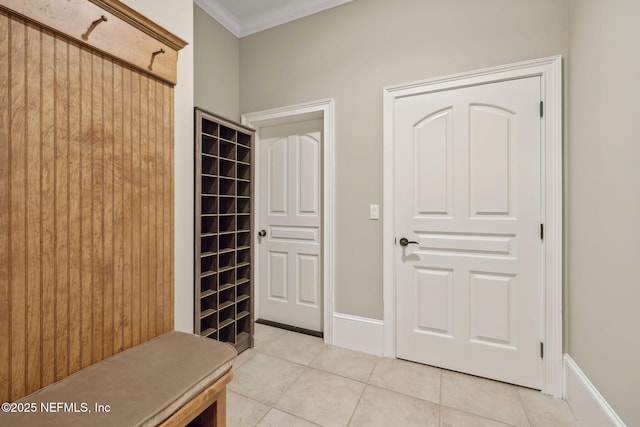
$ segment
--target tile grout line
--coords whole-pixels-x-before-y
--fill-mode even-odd
[[[314,425],[318,425],[317,423],[306,418],[302,416],[294,414],[286,410],[281,409],[273,407],[272,406],[268,412],[267,410],[267,413],[271,411],[271,410],[275,410],[286,414],[298,419],[305,421]]]
[[[268,406],[267,412],[266,410],[264,414],[256,423],[255,423],[253,427],[257,427],[274,408],[272,406]]]
[[[462,409],[445,405],[438,405],[442,408],[444,408],[459,412],[476,418],[480,418],[484,420],[490,421],[493,423],[498,423],[506,426],[513,427],[519,427],[519,426],[503,421],[474,413],[467,410]],[[530,427],[532,426],[530,423]]]
[[[444,374],[445,370],[438,368],[440,384],[439,383],[437,403],[413,395],[387,388],[387,385],[382,386],[371,383],[374,374],[384,358],[376,357],[372,367],[365,379],[356,379],[337,372],[330,371],[322,365],[316,366],[311,366],[317,362],[322,354],[334,346],[323,344],[319,351],[313,355],[307,363],[301,363],[290,360],[278,355],[274,355],[260,351],[254,346],[254,353],[240,367],[254,358],[255,354],[262,354],[282,361],[296,364],[303,367],[298,376],[286,387],[278,398],[272,405],[268,405],[240,393],[234,392],[248,400],[267,406],[267,410],[254,426],[260,425],[271,411],[275,410],[301,420],[317,425],[314,421],[275,407],[299,380],[302,375],[313,371],[320,372],[364,385],[346,425],[351,425],[359,406],[363,401],[364,394],[368,387],[373,387],[393,393],[429,403],[434,403],[438,405],[438,426],[443,423],[443,409],[448,409],[459,413],[493,422],[497,422],[507,426],[514,426],[513,424],[483,415],[443,404]],[[525,414],[527,425],[532,426],[532,420],[524,402],[524,397],[521,390],[517,387],[518,399]],[[279,333],[274,335],[270,341],[280,338],[283,335]]]
[[[254,352],[286,362],[295,364],[303,367],[300,373],[282,393],[278,398],[273,404],[269,404],[264,402],[259,401],[240,392],[235,390],[228,390],[252,401],[268,407],[269,408],[265,414],[258,422],[258,424],[271,409],[278,409],[274,407],[282,397],[288,392],[290,388],[300,377],[305,371],[307,367],[299,363],[290,361],[277,356],[274,356],[266,353],[262,353],[254,347],[253,348]],[[254,354],[237,368],[240,369],[252,359],[256,356]]]
[[[277,410],[292,416],[309,422],[316,425],[318,425],[313,421],[296,414],[294,414],[282,409],[276,408],[277,403],[282,399],[304,373],[312,370],[339,377],[345,379],[363,384],[364,386],[356,404],[349,418],[347,425],[350,423],[361,400],[368,383],[351,378],[332,372],[325,370],[326,369],[310,366],[319,356],[322,352],[330,348],[331,346],[323,343],[323,348],[305,365],[301,364],[304,368],[296,378],[282,394],[276,402],[272,405],[267,413],[272,409]],[[287,362],[298,363],[278,356],[267,354],[267,355]],[[261,420],[267,415],[265,414]]]
[[[365,384],[360,395],[356,404],[346,425],[346,427],[348,427],[351,423],[361,401],[368,386],[370,385],[366,384]]]
[[[382,358],[380,357],[378,357],[366,380],[366,383],[369,384],[372,376],[375,370],[379,363]]]
[[[300,365],[304,367],[303,368],[296,378],[288,385],[279,397],[274,403],[271,408],[275,408],[278,402],[284,397],[293,386],[307,370],[308,366],[302,365]],[[284,359],[283,359],[276,356],[272,356],[270,357],[275,357],[281,360],[286,361],[288,360]],[[295,363],[295,362],[288,361],[288,362]],[[276,409],[281,410],[277,408],[276,408]]]
[[[522,396],[520,389],[517,389],[516,391],[518,395],[519,400],[522,406],[522,408],[525,414],[526,419],[530,427],[531,426],[533,425],[529,416],[529,414],[525,405]]]

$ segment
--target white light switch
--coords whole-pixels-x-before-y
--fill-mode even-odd
[[[379,205],[377,204],[371,204],[370,207],[370,219],[373,219],[378,220],[379,218]]]

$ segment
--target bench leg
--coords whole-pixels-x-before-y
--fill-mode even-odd
[[[198,395],[192,400],[188,402],[160,425],[162,427],[181,427],[187,425],[190,427],[226,427],[226,384],[231,381],[233,375],[232,371],[229,371],[215,383]]]
[[[226,390],[222,390],[217,395],[215,402],[207,408],[188,424],[189,427],[226,427]]]
[[[226,427],[226,407],[227,409],[226,400],[226,389],[220,390],[220,392],[217,400],[215,404],[216,408],[215,412],[214,427]]]

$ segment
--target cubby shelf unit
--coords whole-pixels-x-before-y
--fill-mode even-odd
[[[195,107],[195,317],[195,331],[200,335],[232,344],[240,352],[253,346],[253,287],[251,271],[253,262],[253,233],[252,229],[253,201],[253,158],[254,130]]]

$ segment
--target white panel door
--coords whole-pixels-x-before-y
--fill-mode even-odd
[[[322,313],[321,206],[321,186],[322,120],[318,119],[260,128],[259,157],[259,227],[266,235],[258,237],[259,265],[257,288],[259,296],[259,315],[260,319],[321,332],[322,328]]]
[[[541,90],[539,76],[502,82],[407,96],[396,101],[394,125],[395,175],[396,292],[396,349],[397,357],[540,389],[542,380],[541,338],[543,334],[543,301],[541,221],[541,156],[539,103]],[[405,247],[399,243],[402,236],[410,241]]]

